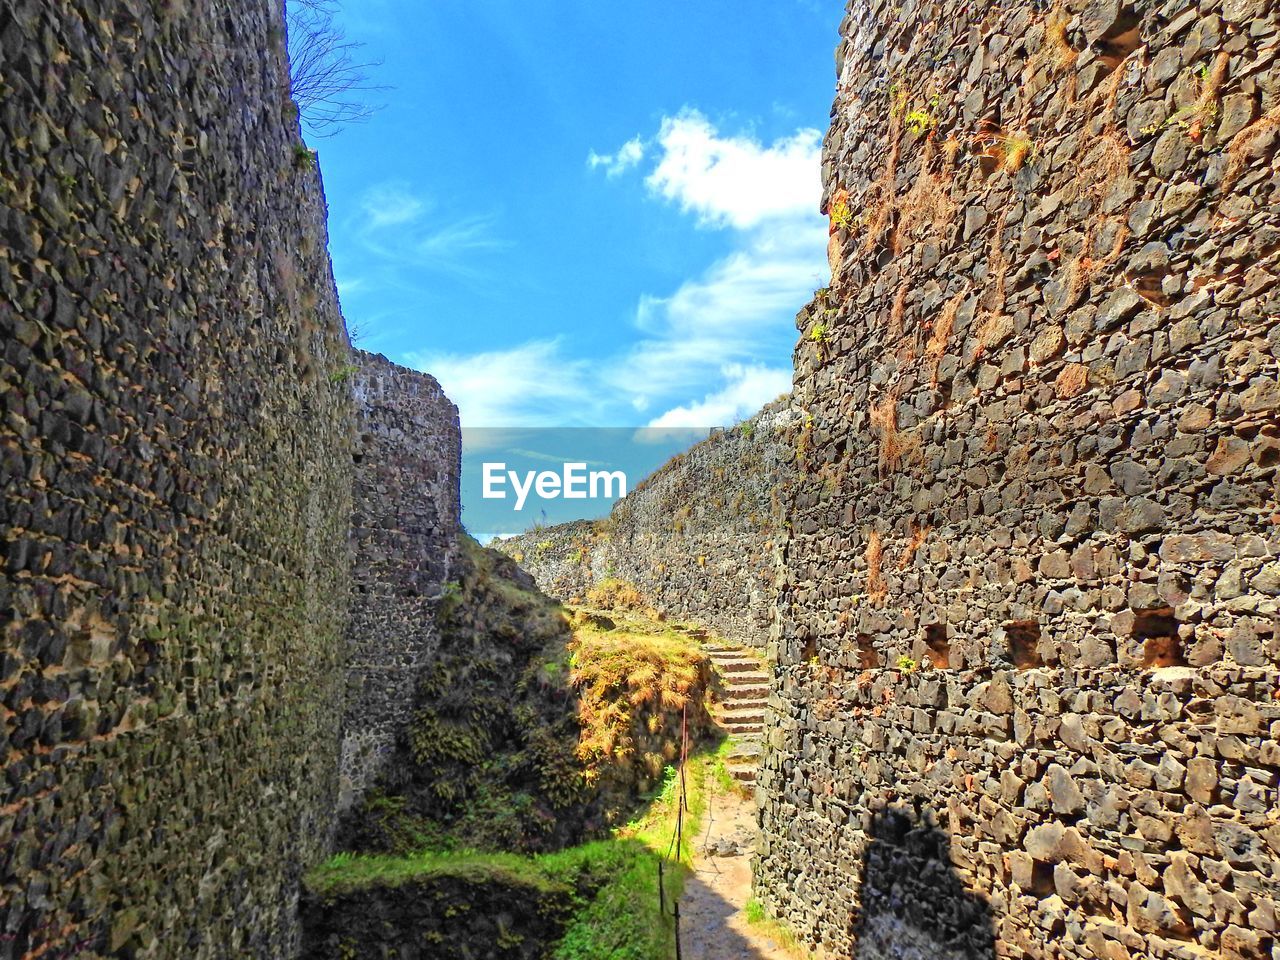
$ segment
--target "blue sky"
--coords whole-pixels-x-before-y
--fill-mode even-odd
[[[794,314],[826,279],[825,223],[818,213],[820,144],[834,88],[832,54],[843,6],[814,0],[646,0],[630,3],[601,0],[347,0],[341,24],[381,64],[373,77],[390,88],[369,96],[384,106],[368,121],[311,144],[318,149],[330,208],[330,245],[347,323],[360,330],[359,345],[436,376],[461,409],[464,426],[715,426],[734,422],[789,388]]]

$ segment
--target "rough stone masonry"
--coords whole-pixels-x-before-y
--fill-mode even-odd
[[[391,757],[397,737],[407,724],[419,675],[441,641],[436,608],[451,572],[460,524],[461,434],[457,410],[433,377],[392,363],[382,356],[356,350],[351,382],[356,404],[354,510],[350,529],[353,559],[346,702],[342,733],[339,808],[345,810],[370,787]]]
[[[995,2],[852,0],[836,56],[838,91],[824,152],[825,208],[831,216],[833,283],[800,314],[794,395],[808,416],[780,600],[780,664],[760,791],[764,837],[756,891],[768,908],[833,957],[1280,958],[1280,626],[1280,332],[1279,7],[1274,0]]]
[[[326,254],[325,200],[289,94],[281,7],[267,0],[152,3],[139,0],[6,0],[0,7],[0,546],[0,766],[0,957],[289,957],[296,951],[298,875],[327,852],[336,798],[351,495],[349,350]]]
[[[794,443],[799,422],[788,398],[780,398],[740,425],[716,433],[677,456],[640,483],[601,522],[581,521],[534,529],[523,535],[495,541],[493,547],[517,557],[546,593],[563,601],[582,600],[594,586],[613,578],[636,585],[646,600],[667,615],[700,623],[738,643],[764,648],[771,635],[783,532],[782,517],[796,458]]]

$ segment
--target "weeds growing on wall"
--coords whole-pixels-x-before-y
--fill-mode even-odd
[[[753,897],[746,904],[743,911],[747,923],[758,929],[778,944],[786,955],[794,960],[810,960],[815,957],[800,941],[793,930],[786,924],[769,916],[763,904]]]
[[[882,604],[887,595],[887,584],[883,575],[883,541],[880,533],[873,530],[867,534],[866,560],[868,568],[866,578],[866,594],[869,601],[876,605]]]
[[[605,579],[588,591],[586,599],[588,606],[609,611],[640,611],[646,609],[646,604],[642,595],[634,585],[619,578],[610,576]]]
[[[1027,62],[1023,76],[1023,85],[1028,97],[1033,97],[1050,82],[1061,75],[1070,74],[1070,80],[1065,92],[1068,100],[1074,100],[1076,91],[1075,75],[1071,73],[1080,55],[1071,45],[1068,36],[1071,16],[1063,4],[1057,4],[1045,18],[1043,36],[1039,49]]]

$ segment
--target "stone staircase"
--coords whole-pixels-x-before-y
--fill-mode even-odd
[[[766,706],[771,678],[763,661],[755,651],[718,642],[707,642],[703,646],[721,679],[723,695],[714,712],[718,724],[733,739],[733,746],[726,760],[726,768],[734,779],[746,785],[754,785],[759,758]]]

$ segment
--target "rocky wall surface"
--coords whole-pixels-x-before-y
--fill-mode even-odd
[[[397,960],[543,960],[572,917],[579,894],[571,884],[557,882],[526,865],[524,872],[480,863],[362,888],[308,895],[304,901],[305,956],[313,960],[348,960],[355,957],[393,957]]]
[[[787,400],[779,400],[739,426],[716,433],[655,471],[617,504],[607,520],[595,522],[582,521],[537,529],[518,537],[496,541],[493,546],[516,557],[548,594],[566,601],[585,598],[590,589],[614,578],[635,585],[647,602],[670,617],[698,622],[739,643],[763,648],[769,640],[780,550],[781,510],[794,470],[798,418]]]
[[[767,908],[833,957],[1280,957],[1280,797],[1280,479],[1280,289],[1278,7],[1263,0],[960,4],[853,0],[837,52],[838,92],[823,156],[833,281],[798,317],[795,399],[806,413],[780,600],[780,661],[760,785],[762,841],[756,892]]]
[[[380,355],[357,351],[350,379],[356,403],[355,480],[351,539],[353,558],[346,707],[341,748],[341,807],[345,809],[355,802],[383,769],[407,720],[421,670],[441,644],[436,609],[450,577],[459,532],[461,436],[457,409],[431,376],[396,365]]]
[[[264,0],[188,3],[11,0],[0,6],[0,533],[3,544],[0,645],[0,957],[287,957],[298,948],[298,876],[326,852],[336,794],[351,487],[349,349],[326,254],[325,202],[312,155],[302,147],[288,84],[281,5]]]

